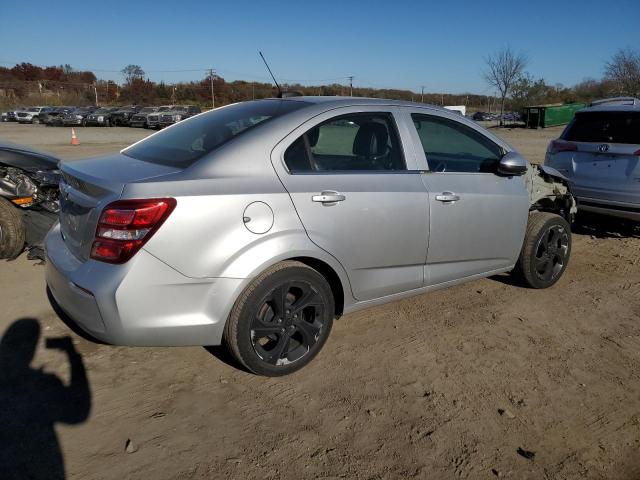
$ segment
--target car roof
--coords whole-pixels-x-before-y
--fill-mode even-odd
[[[640,105],[631,105],[609,104],[602,104],[581,109],[578,113],[593,112],[640,112]]]
[[[364,97],[321,96],[296,96],[294,97],[287,97],[280,99],[283,101],[302,101],[308,103],[329,105],[336,106],[361,105],[389,105],[415,107],[424,107],[424,106],[441,110],[447,110],[442,107],[434,105],[408,101],[378,98]]]
[[[640,111],[640,99],[632,97],[615,97],[595,101],[590,104],[591,105],[579,111],[581,112],[627,112]]]

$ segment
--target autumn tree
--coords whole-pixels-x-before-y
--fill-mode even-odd
[[[145,73],[141,67],[137,65],[130,64],[122,69],[121,72],[124,77],[126,85],[130,86],[136,81],[143,80]]]
[[[629,48],[618,50],[611,59],[605,65],[605,77],[613,82],[616,90],[618,94],[623,95],[637,96],[640,95],[640,54],[636,51]]]
[[[528,59],[526,55],[522,53],[514,53],[510,47],[506,47],[497,53],[486,57],[485,62],[487,68],[483,74],[485,81],[491,86],[496,88],[499,92],[501,101],[500,106],[501,117],[500,118],[500,125],[503,124],[502,116],[504,112],[504,108],[506,97],[510,94],[515,81],[522,75],[528,63]]]

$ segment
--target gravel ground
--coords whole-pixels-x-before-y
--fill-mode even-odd
[[[127,348],[92,344],[70,332],[52,311],[46,299],[42,266],[24,258],[0,263],[0,333],[10,327],[23,332],[20,344],[3,341],[0,347],[0,401],[4,401],[0,421],[0,460],[24,466],[17,478],[59,478],[58,458],[62,457],[67,479],[308,478],[393,479],[397,478],[640,479],[640,236],[629,228],[592,221],[574,227],[573,255],[566,273],[555,287],[541,292],[513,286],[508,276],[497,276],[348,315],[337,322],[323,352],[308,367],[290,377],[269,379],[251,375],[235,367],[220,348]],[[69,159],[115,151],[147,134],[147,130],[78,128],[80,147],[69,146],[70,129],[0,124],[0,139],[27,144]],[[545,130],[494,129],[534,162],[542,161],[547,143],[561,132],[561,128]],[[57,348],[44,340],[70,335],[73,347]]]

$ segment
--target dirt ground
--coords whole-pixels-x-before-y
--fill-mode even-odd
[[[220,348],[126,348],[92,344],[70,332],[49,307],[44,288],[43,267],[25,258],[0,263],[0,332],[22,328],[23,344],[0,344],[0,385],[2,449],[37,478],[55,478],[55,464],[62,456],[67,479],[195,479],[206,478],[269,479],[289,478],[420,479],[640,479],[640,236],[631,229],[594,223],[575,226],[571,263],[561,281],[550,290],[536,291],[514,286],[507,275],[486,279],[348,315],[337,322],[323,351],[308,367],[290,377],[269,379],[248,374],[233,365]],[[146,135],[147,130],[78,128],[80,147],[69,147],[69,129],[0,124],[0,139],[27,144],[69,159],[113,151]],[[533,161],[541,162],[548,141],[562,130],[495,130]],[[44,340],[70,335],[75,348],[57,349]],[[29,367],[31,352],[24,345],[37,340],[34,358]],[[26,423],[11,430],[16,418]]]

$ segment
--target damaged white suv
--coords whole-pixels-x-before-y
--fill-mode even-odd
[[[478,278],[513,271],[530,287],[543,288],[553,285],[566,269],[571,249],[570,220],[576,205],[563,177],[551,168],[532,166],[500,138],[457,114],[437,107],[376,99],[328,97],[296,97],[234,104],[189,118],[112,155],[62,165],[60,224],[47,235],[47,283],[54,300],[88,333],[106,342],[123,345],[224,345],[251,371],[265,375],[283,375],[303,367],[322,349],[336,317],[350,312]]]

